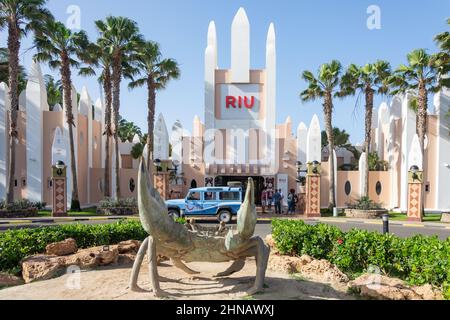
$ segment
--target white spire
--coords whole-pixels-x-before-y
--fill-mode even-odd
[[[241,7],[235,16],[232,24],[231,37],[231,59],[232,81],[240,83],[248,83],[250,79],[250,25],[245,10]]]

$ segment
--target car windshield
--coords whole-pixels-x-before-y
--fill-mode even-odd
[[[200,193],[198,192],[190,192],[187,198],[187,200],[196,201],[200,200]]]

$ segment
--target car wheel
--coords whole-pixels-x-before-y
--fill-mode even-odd
[[[176,210],[175,209],[171,209],[168,211],[168,215],[174,219],[175,220],[179,218],[180,217],[180,213]]]
[[[221,210],[218,214],[218,218],[219,222],[225,222],[226,224],[230,223],[232,219],[232,215],[230,211],[228,210]]]

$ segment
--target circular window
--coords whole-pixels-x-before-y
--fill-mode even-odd
[[[347,181],[345,184],[345,193],[348,197],[350,195],[351,191],[351,185],[350,181]]]
[[[376,192],[378,196],[381,194],[382,190],[382,186],[380,181],[379,180],[376,184]]]
[[[135,182],[133,178],[130,178],[129,183],[129,190],[133,193],[135,189],[136,185],[135,186]]]

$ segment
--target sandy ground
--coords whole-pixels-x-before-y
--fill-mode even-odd
[[[266,287],[263,293],[249,296],[244,292],[253,285],[256,268],[254,261],[248,259],[245,268],[239,272],[227,278],[212,278],[212,275],[224,270],[230,265],[226,263],[213,264],[209,263],[192,263],[188,266],[202,273],[196,276],[187,275],[174,267],[168,262],[164,262],[158,268],[161,277],[167,278],[165,282],[161,282],[161,288],[169,294],[166,299],[181,299],[200,300],[204,299],[223,300],[250,299],[262,300],[267,299],[354,299],[354,297],[345,293],[345,286],[332,286],[327,284],[310,281],[298,276],[267,270],[266,279]],[[0,290],[0,300],[16,300],[20,299],[41,300],[111,300],[120,299],[145,300],[156,299],[151,292],[131,292],[127,288],[132,265],[127,266],[105,267],[90,271],[83,271],[79,274],[67,274],[58,278]],[[148,269],[145,263],[141,270],[139,285],[145,289],[149,289]],[[79,288],[75,288],[77,276],[79,276]]]

